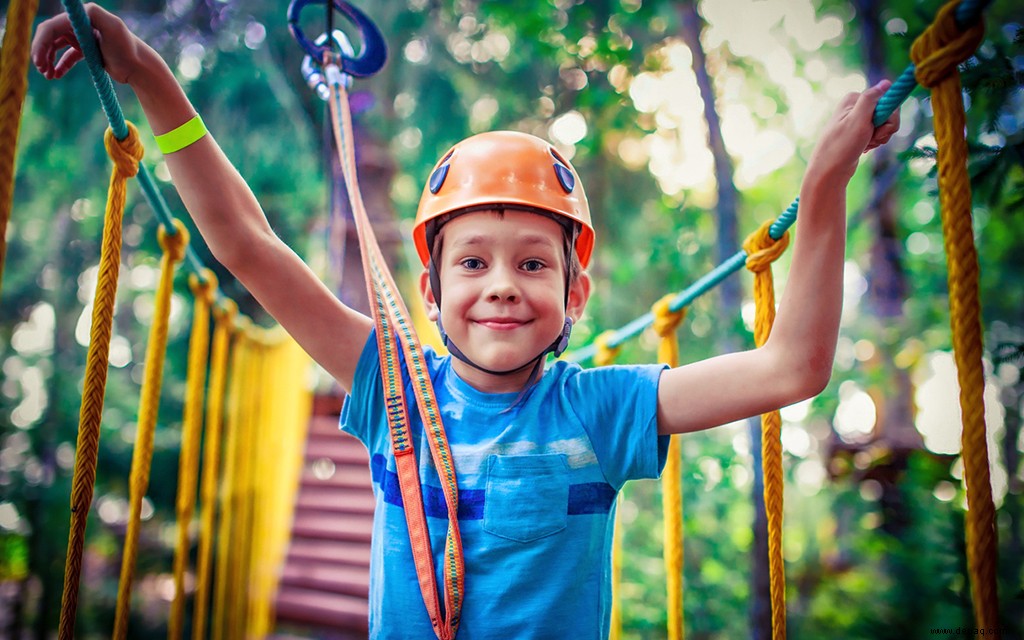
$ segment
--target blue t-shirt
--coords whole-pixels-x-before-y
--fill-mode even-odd
[[[457,376],[450,359],[425,348],[425,358],[455,463],[459,492],[459,521],[465,559],[465,593],[458,640],[486,638],[606,638],[609,631],[611,550],[616,493],[628,479],[658,477],[664,464],[669,438],[657,436],[656,404],[658,380],[665,365],[610,366],[587,370],[560,360],[551,366],[521,404],[503,414],[519,394],[479,392]],[[345,402],[340,425],[368,447],[376,503],[371,554],[369,625],[371,638],[434,638],[417,580],[384,408],[376,335],[372,331],[356,368],[352,392]],[[405,387],[440,595],[443,601],[442,562],[447,520],[445,502],[408,378]]]

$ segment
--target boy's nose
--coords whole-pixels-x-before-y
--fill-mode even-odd
[[[489,300],[500,300],[513,302],[519,299],[518,288],[513,275],[506,269],[501,268],[493,270],[488,283],[487,296]]]

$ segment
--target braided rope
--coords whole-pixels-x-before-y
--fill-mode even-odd
[[[259,381],[263,373],[265,357],[265,346],[254,337],[254,326],[249,326],[242,339],[250,344],[250,356],[244,374],[242,417],[239,436],[235,452],[238,458],[236,465],[236,489],[233,499],[233,507],[237,521],[231,542],[232,564],[228,574],[233,581],[230,615],[230,638],[249,638],[250,612],[251,562],[253,511],[253,470],[252,459],[255,448],[254,440],[260,411],[260,396]]]
[[[593,359],[595,366],[606,366],[612,364],[618,356],[621,349],[617,347],[610,346],[610,342],[614,335],[614,331],[605,331],[597,336],[593,341],[596,350]]]
[[[59,640],[69,640],[73,637],[81,573],[85,531],[94,490],[102,414],[114,307],[120,263],[122,224],[126,195],[126,181],[135,174],[143,152],[136,128],[129,123],[129,135],[123,140],[116,140],[109,128],[104,138],[105,146],[114,164],[109,184],[97,285],[94,298],[90,339],[80,413],[75,466],[71,498],[71,518],[59,629]]]
[[[931,89],[938,154],[938,182],[944,242],[947,256],[950,318],[959,385],[963,426],[962,437],[964,476],[969,506],[966,515],[967,554],[976,624],[982,628],[998,627],[998,601],[996,575],[997,549],[983,403],[984,386],[982,333],[978,287],[979,269],[972,225],[971,192],[967,166],[967,151],[964,137],[965,119],[958,65],[974,53],[983,38],[983,24],[979,22],[965,30],[956,22],[957,1],[943,6],[931,25],[913,44],[910,54],[916,65],[916,76],[920,84]]]
[[[215,324],[210,359],[208,404],[206,408],[205,441],[202,469],[201,490],[200,538],[197,559],[197,573],[193,620],[193,640],[204,640],[209,607],[212,556],[219,473],[221,437],[228,356],[237,307],[231,300],[226,306],[213,308]]]
[[[131,597],[141,525],[142,503],[148,488],[166,351],[175,265],[183,259],[188,233],[181,221],[177,221],[178,234],[166,234],[161,226],[158,230],[159,243],[163,251],[161,261],[160,277],[155,299],[154,315],[149,335],[144,370],[144,377],[140,394],[139,411],[130,475],[128,524],[123,550],[113,638],[122,640],[126,637],[130,613]]]
[[[3,275],[6,253],[6,242],[7,228],[13,206],[15,163],[20,120],[28,84],[27,74],[32,24],[38,8],[38,0],[14,0],[8,9],[6,28],[0,53],[0,287],[2,287]]]
[[[173,569],[174,583],[174,594],[168,624],[168,639],[175,640],[181,639],[186,597],[184,579],[189,562],[189,530],[194,513],[198,467],[198,456],[202,426],[209,347],[210,310],[216,289],[216,276],[209,270],[202,281],[194,273],[189,276],[189,286],[193,294],[193,318],[190,336],[186,381],[185,408],[183,418],[176,504],[177,529]]]
[[[770,582],[770,598],[772,606],[772,631],[774,640],[786,640],[785,570],[782,551],[783,498],[783,475],[781,433],[781,417],[778,410],[762,414],[762,454],[764,481],[764,494],[768,525],[768,543]],[[747,268],[754,273],[754,292],[756,308],[755,325],[755,342],[758,347],[764,345],[768,338],[775,318],[775,295],[771,265],[785,250],[789,243],[788,232],[777,240],[770,235],[771,221],[765,223],[744,241],[743,246],[748,255]]]
[[[620,513],[616,507],[615,522],[613,532],[611,567],[611,607],[609,625],[609,640],[620,640],[622,635],[621,578],[623,537]],[[613,364],[621,349],[609,347],[608,342],[613,332],[607,331],[595,337],[594,343],[597,350],[594,359],[595,366],[607,366]],[[621,501],[621,490],[616,502]]]
[[[664,532],[665,538],[663,554],[666,571],[667,613],[668,640],[681,640],[685,635],[683,604],[683,520],[681,474],[682,467],[680,437],[674,434],[671,438],[665,467],[661,477]],[[651,311],[654,319],[652,328],[660,338],[658,348],[658,361],[674,368],[679,366],[679,345],[677,329],[685,317],[687,308],[676,311],[671,311],[670,304],[675,294],[668,294],[654,304]]]
[[[312,393],[304,383],[311,361],[299,346],[280,326],[261,331],[266,353],[261,379],[260,409],[256,429],[253,476],[255,480],[255,507],[252,532],[251,566],[247,585],[251,603],[247,618],[247,639],[260,640],[268,636],[274,628],[276,595],[279,587],[282,567],[286,558],[298,491],[304,464],[304,454],[312,407]]]
[[[227,402],[226,435],[224,458],[224,478],[219,499],[220,505],[220,519],[217,534],[218,543],[216,560],[212,633],[213,640],[224,640],[231,637],[229,591],[232,576],[237,574],[231,572],[232,554],[232,540],[238,529],[235,519],[235,495],[237,491],[237,451],[239,444],[245,381],[244,373],[249,365],[251,346],[244,338],[244,329],[249,321],[244,317],[238,317],[235,328],[238,337],[232,350],[230,369],[231,377]]]

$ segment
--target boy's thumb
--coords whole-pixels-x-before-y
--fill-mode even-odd
[[[882,95],[892,86],[892,81],[885,79],[883,79],[868,89],[867,92],[880,97]]]
[[[887,80],[882,80],[864,91],[858,100],[855,108],[864,112],[873,113],[875,106],[884,94],[892,85],[891,81]]]

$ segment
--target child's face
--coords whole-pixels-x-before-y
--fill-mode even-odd
[[[442,323],[450,339],[474,362],[487,369],[503,371],[526,365],[554,341],[561,331],[566,316],[578,321],[589,293],[589,281],[584,273],[570,288],[568,308],[565,307],[565,253],[562,227],[554,220],[528,212],[506,210],[502,216],[492,211],[473,212],[459,216],[444,225],[442,251],[437,265],[442,291]],[[480,390],[492,392],[518,391],[529,378],[530,368],[516,375],[493,376],[453,359],[453,365],[462,378]],[[438,311],[425,272],[421,278],[421,287],[431,320],[436,320]]]

